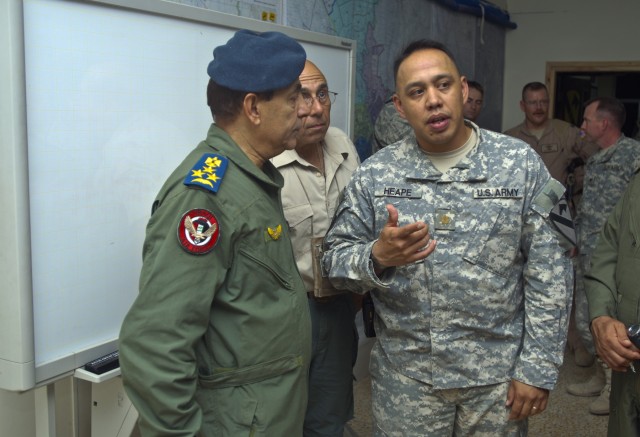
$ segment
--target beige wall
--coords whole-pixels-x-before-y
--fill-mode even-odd
[[[27,437],[32,437],[36,435],[34,400],[34,396],[33,392],[28,392],[20,394],[6,391],[0,389],[0,435],[4,436]]]
[[[519,108],[522,87],[525,83],[533,81],[545,82],[546,62],[611,61],[640,61],[640,26],[637,21],[640,16],[640,0],[507,0],[507,7],[512,20],[518,24],[518,29],[507,31],[506,39],[502,131],[523,121],[523,115]]]
[[[56,424],[54,430],[49,429],[49,419],[47,415],[48,410],[46,388],[42,387],[36,395],[36,389],[21,393],[7,391],[0,389],[0,436],[23,437],[33,437],[50,436],[50,431],[58,437],[86,436],[90,435],[91,393],[91,384],[87,383],[80,393],[73,382],[72,377],[66,377],[56,382],[54,386],[55,392],[55,417],[52,422]],[[73,392],[81,394],[86,401],[83,405],[79,405],[78,414],[83,414],[85,419],[80,421],[75,418],[73,406]]]

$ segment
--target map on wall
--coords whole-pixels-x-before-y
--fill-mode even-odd
[[[251,18],[264,21],[268,21],[279,24],[284,24],[283,7],[283,0],[170,0],[179,3],[193,6],[217,11],[247,18]]]
[[[354,135],[353,140],[362,159],[370,156],[374,122],[380,110],[394,89],[393,70],[393,61],[407,41],[412,40],[416,34],[429,34],[430,22],[424,19],[430,5],[424,1],[371,0],[325,0],[321,1],[289,1],[286,5],[287,25],[311,31],[340,36],[357,41],[355,112]]]
[[[484,25],[484,20],[471,13],[461,13],[442,4],[455,4],[464,0],[249,0],[172,0],[181,3],[260,20],[272,10],[276,16],[274,22],[281,25],[334,36],[348,38],[356,41],[355,82],[353,109],[354,116],[352,138],[362,160],[370,156],[374,123],[380,111],[395,89],[393,63],[407,43],[420,38],[433,38],[445,44],[456,56],[459,69],[466,76],[484,81],[485,89],[497,92],[493,105],[490,100],[483,110],[487,122],[495,118],[494,129],[500,129],[498,120],[501,116],[501,106],[497,103],[501,98],[501,74],[495,73],[502,68],[502,52],[504,45],[504,29],[491,23]],[[482,46],[495,47],[499,50],[487,50]]]

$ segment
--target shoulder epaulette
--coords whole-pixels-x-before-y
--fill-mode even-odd
[[[214,193],[218,191],[228,165],[228,158],[217,154],[208,153],[203,155],[191,169],[185,178],[183,183],[188,186],[198,186]]]

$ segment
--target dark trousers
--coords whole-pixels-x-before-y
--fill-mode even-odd
[[[355,361],[353,352],[357,350],[358,339],[354,321],[355,309],[351,293],[344,293],[323,301],[308,299],[312,323],[312,357],[309,372],[309,397],[304,426],[304,437],[343,437],[345,423],[353,417],[353,385],[352,368]]]
[[[620,372],[612,371],[612,377],[610,399],[610,410],[608,426],[608,437],[640,437],[640,373],[633,373],[630,368],[627,372]],[[635,368],[639,368],[638,363]]]

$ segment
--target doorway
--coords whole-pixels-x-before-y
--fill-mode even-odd
[[[625,124],[622,130],[626,136],[634,138],[640,136],[640,62],[548,62],[546,78],[552,104],[550,110],[552,117],[561,119],[578,126],[582,124],[583,107],[585,102],[592,98],[602,96],[608,96],[618,98],[625,106],[627,115]]]

